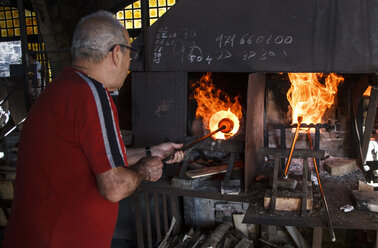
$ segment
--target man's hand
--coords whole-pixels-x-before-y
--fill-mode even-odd
[[[150,181],[154,182],[160,179],[162,172],[163,164],[160,158],[158,157],[145,157],[138,161],[136,165],[130,168],[137,170],[136,171],[136,172],[143,176],[144,180],[146,181]]]
[[[182,151],[176,151],[177,149],[181,149],[183,145],[184,144],[180,144],[169,142],[165,143],[163,143],[159,145],[155,146],[152,146],[151,149],[152,156],[156,156],[160,158],[161,159],[163,159],[168,156],[173,154],[174,152],[174,156],[171,159],[166,162],[168,164],[177,163],[182,161],[184,157],[184,152]]]

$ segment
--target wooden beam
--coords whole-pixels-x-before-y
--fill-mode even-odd
[[[361,148],[362,150],[362,159],[364,164],[365,164],[370,140],[374,126],[375,119],[376,117],[376,113],[378,98],[378,89],[374,88],[372,88],[370,97],[366,120],[365,129],[363,135]]]
[[[266,78],[264,73],[249,74],[247,98],[247,107],[246,128],[245,151],[245,192],[248,192],[251,185],[257,175],[258,171],[263,165],[263,156],[258,152],[260,148],[264,146],[264,119],[265,85]]]

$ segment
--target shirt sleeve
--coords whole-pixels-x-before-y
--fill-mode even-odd
[[[86,99],[85,105],[81,112],[83,116],[80,116],[81,123],[79,129],[80,144],[90,164],[92,170],[94,174],[99,174],[118,166],[127,166],[126,149],[123,142],[119,128],[117,113],[114,103],[108,92],[103,85],[82,75],[80,76],[85,80],[89,87],[89,95]]]

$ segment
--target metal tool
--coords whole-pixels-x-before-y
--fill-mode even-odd
[[[326,210],[327,216],[327,222],[329,229],[329,231],[332,242],[335,242],[336,240],[336,239],[332,224],[329,211],[327,202],[323,191],[321,183],[318,169],[317,165],[316,160],[317,159],[313,158],[314,166],[316,171],[317,177],[318,182],[324,205]],[[312,140],[310,132],[310,129],[308,129],[307,132],[310,144],[310,147],[312,151],[313,149]]]
[[[212,132],[196,140],[190,144],[184,147],[177,151],[185,151],[192,147],[196,144],[206,139],[219,132],[228,133],[231,131],[232,131],[234,125],[232,120],[228,118],[225,118],[221,120],[218,125],[219,128]],[[169,160],[173,158],[174,154],[175,153],[173,153],[162,159],[163,162],[167,162]]]
[[[303,118],[302,116],[298,116],[297,121],[298,122],[297,125],[295,135],[292,144],[290,152],[290,154],[287,161],[285,170],[283,178],[286,179],[288,178],[287,174],[292,157],[294,149],[298,136],[302,120],[303,120]]]

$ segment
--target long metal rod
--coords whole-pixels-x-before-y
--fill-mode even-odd
[[[298,136],[302,120],[303,120],[303,117],[299,116],[297,121],[298,121],[294,138],[292,144],[290,152],[290,154],[287,161],[286,166],[284,173],[284,179],[287,179],[287,174],[292,157],[294,149]]]
[[[204,140],[221,131],[225,129],[226,127],[227,126],[223,126],[214,131],[196,140],[190,144],[180,149],[181,151],[185,151],[192,147],[196,144]],[[169,155],[163,159],[161,160],[164,162],[165,162],[173,158],[174,154],[174,153]]]
[[[321,183],[318,169],[316,160],[317,159],[313,158],[314,166],[316,171],[319,188],[321,193],[324,205],[326,210],[327,216],[327,221],[329,229],[329,231],[332,242],[335,242],[336,240],[336,239],[333,227],[331,220],[327,202],[323,191]],[[312,140],[310,132],[310,128],[309,130],[308,128],[307,133],[309,139],[310,145],[311,150],[313,150]]]

